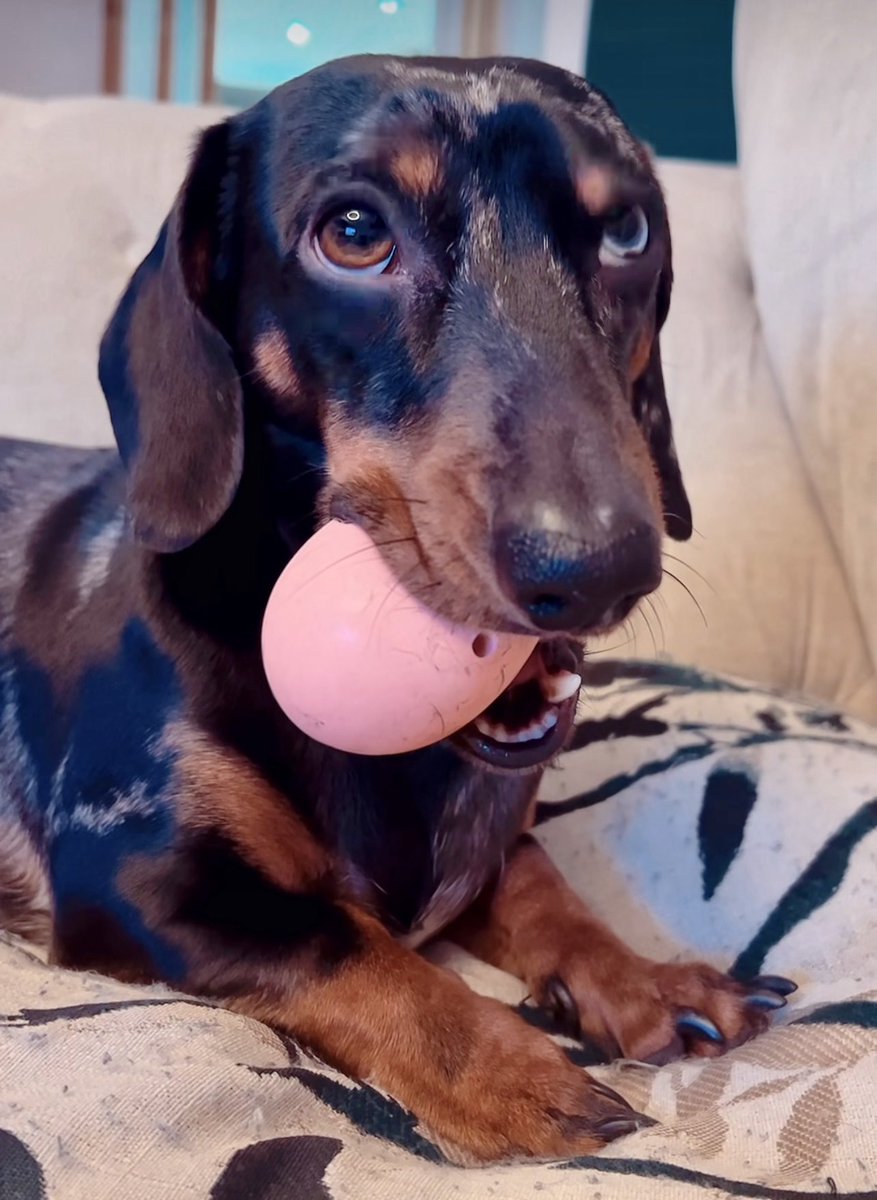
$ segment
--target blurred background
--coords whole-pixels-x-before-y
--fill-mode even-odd
[[[583,74],[610,94],[630,125],[662,155],[732,163],[736,157],[731,74],[734,0],[0,0],[0,92],[37,96],[112,93],[179,103],[210,101],[244,107],[281,82],[338,56],[367,52],[470,55],[509,54],[540,58]]]

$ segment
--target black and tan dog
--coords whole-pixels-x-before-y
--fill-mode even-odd
[[[571,1063],[548,1038],[418,955],[415,946],[439,929],[526,981],[535,996],[616,1053],[659,1062],[680,1053],[716,1054],[759,1031],[790,986],[776,978],[744,986],[702,965],[660,966],[634,955],[586,911],[526,832],[540,768],[560,750],[573,719],[579,640],[617,624],[661,579],[661,532],[688,537],[691,518],[672,443],[656,335],[667,313],[672,275],[665,208],[647,156],[603,97],[577,78],[532,62],[357,59],[320,68],[203,135],[174,209],[118,306],[101,346],[100,371],[120,454],[0,442],[0,924],[49,941],[54,961],[135,980],[162,980],[288,1030],[342,1068],[395,1094],[461,1159],[574,1155],[634,1129],[645,1119]],[[364,525],[409,587],[447,617],[544,639],[515,685],[456,740],[394,759],[358,759],[311,743],[282,717],[267,689],[258,654],[261,616],[271,587],[292,553],[328,514]]]

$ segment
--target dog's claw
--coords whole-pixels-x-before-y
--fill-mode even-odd
[[[625,1098],[611,1088],[599,1081],[591,1079],[591,1085],[593,1090],[605,1098],[613,1102],[631,1114],[637,1116],[639,1116]],[[651,1118],[645,1118],[647,1121]]]
[[[747,986],[752,989],[777,993],[780,997],[787,997],[798,990],[798,985],[793,981],[784,977],[771,975],[763,975],[748,981]]]
[[[557,975],[553,975],[546,981],[542,1002],[543,1006],[550,1014],[560,1033],[573,1038],[578,1038],[582,1035],[578,1005],[564,981]]]
[[[765,992],[753,992],[748,994],[745,1000],[747,1005],[768,1010],[776,1010],[786,1006],[787,1000],[783,995],[767,991]]]
[[[636,1121],[629,1118],[618,1117],[616,1118],[609,1118],[601,1122],[594,1127],[594,1132],[600,1137],[608,1141],[612,1141],[616,1139],[636,1132],[638,1127]]]
[[[677,1017],[676,1024],[677,1029],[682,1033],[706,1038],[717,1045],[725,1043],[725,1037],[716,1025],[706,1017],[698,1013],[690,1011],[681,1014]]]
[[[607,1141],[612,1141],[616,1139],[636,1132],[640,1129],[653,1126],[657,1123],[651,1118],[639,1113],[632,1112],[630,1116],[615,1116],[607,1118],[595,1125],[594,1132],[599,1136]]]

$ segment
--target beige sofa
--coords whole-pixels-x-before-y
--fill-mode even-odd
[[[875,572],[872,551],[877,520],[877,354],[871,348],[877,317],[877,225],[872,218],[877,176],[877,6],[869,0],[749,0],[738,5],[736,69],[740,164],[737,168],[664,161],[661,170],[672,215],[677,283],[663,349],[682,462],[693,500],[697,533],[688,547],[667,547],[691,567],[668,562],[702,607],[705,621],[684,589],[668,578],[658,602],[661,628],[639,619],[628,652],[651,656],[654,652],[827,699],[857,714],[877,718]],[[9,97],[0,103],[0,263],[0,433],[89,444],[110,439],[109,425],[95,377],[96,348],[101,329],[127,277],[149,247],[177,185],[196,129],[222,115],[220,111],[103,99],[28,101]]]

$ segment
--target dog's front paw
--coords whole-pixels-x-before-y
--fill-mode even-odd
[[[782,1008],[797,985],[780,976],[762,976],[744,984],[704,964],[659,964],[633,956],[601,979],[595,979],[592,962],[566,963],[562,972],[547,978],[536,992],[539,1003],[550,1012],[562,1032],[593,1041],[611,1057],[620,1056],[660,1065],[685,1055],[716,1056],[748,1040],[768,1027],[772,1011]]]
[[[481,1163],[521,1158],[560,1159],[593,1153],[610,1142],[654,1124],[652,1119],[634,1110],[623,1097],[573,1064],[557,1044],[496,1002],[472,996],[470,1018],[460,1035],[468,1048],[465,1065],[459,1073],[423,1073],[418,1080],[418,1095],[409,1097],[409,1103],[427,1129],[452,1159],[461,1163]]]

